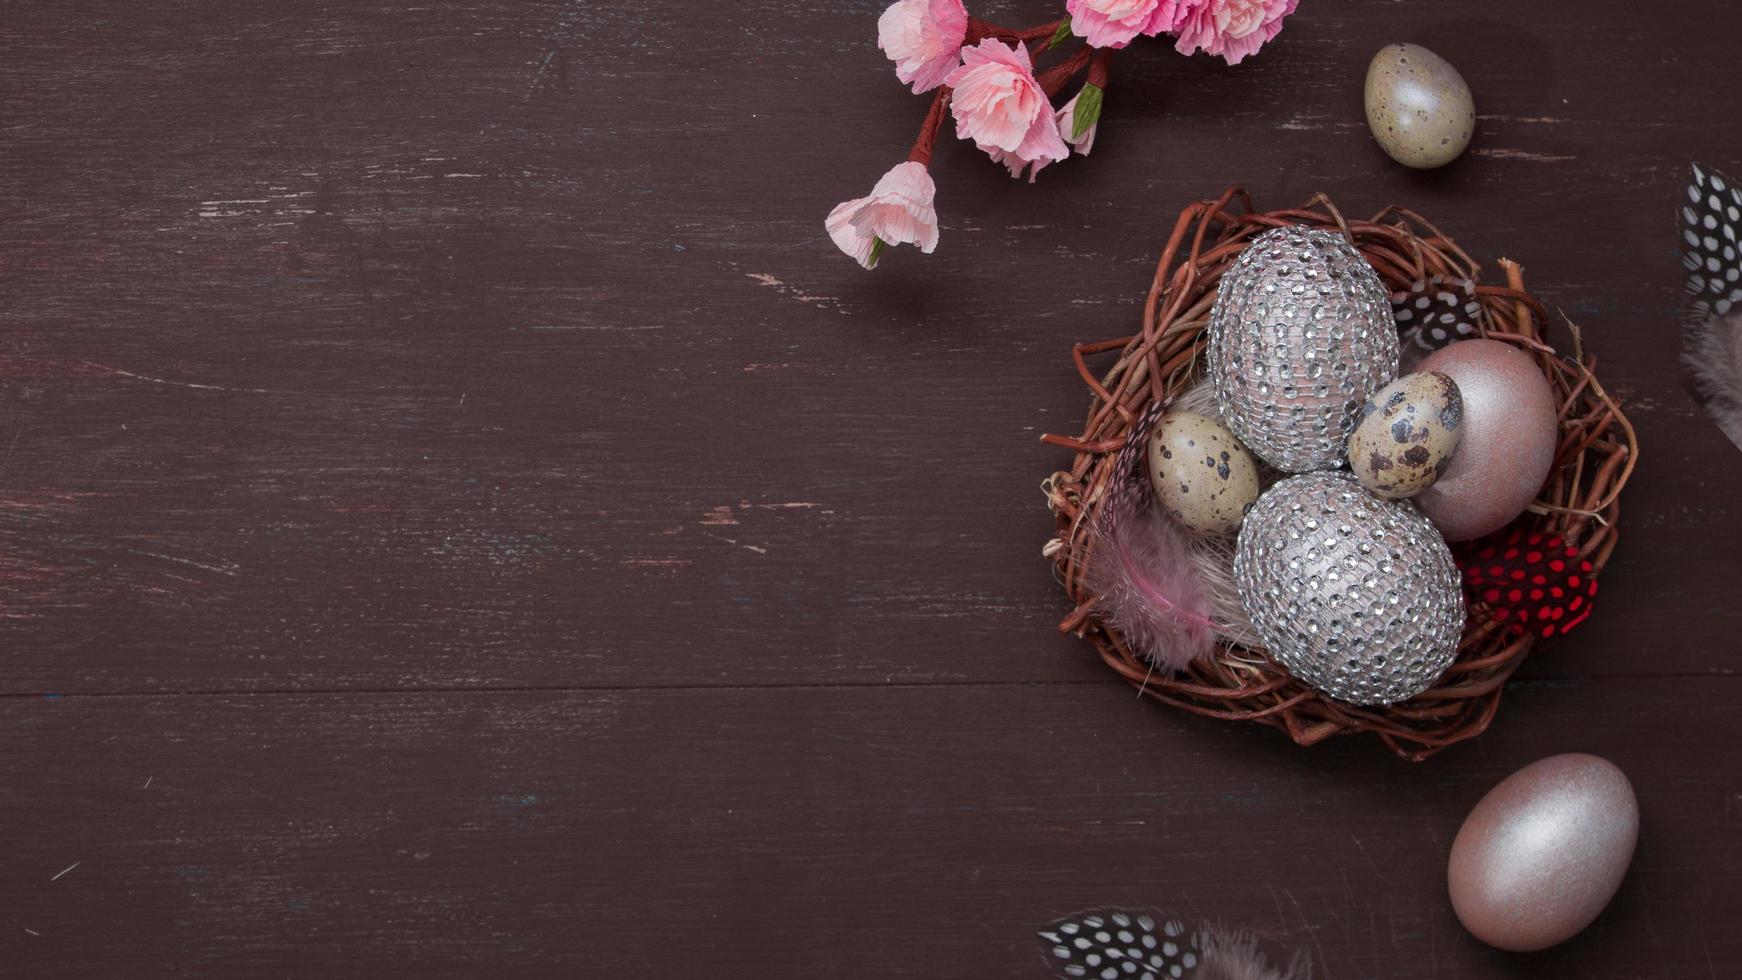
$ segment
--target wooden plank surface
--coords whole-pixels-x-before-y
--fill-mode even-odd
[[[1739,911],[1736,636],[1742,625],[1742,458],[1687,398],[1675,359],[1680,278],[1672,206],[1690,159],[1742,172],[1742,81],[1729,69],[1736,12],[1704,1],[1480,4],[1306,0],[1277,42],[1237,70],[1140,45],[1118,59],[1095,154],[1016,183],[961,144],[939,148],[940,251],[893,251],[876,274],[861,273],[821,237],[821,217],[901,157],[925,106],[894,83],[872,41],[879,3],[240,3],[34,1],[0,14],[0,687],[0,827],[13,844],[0,866],[0,959],[24,975],[475,974],[494,964],[540,975],[1041,977],[1029,932],[1048,918],[1107,901],[1146,904],[1255,927],[1274,945],[1312,944],[1328,976],[1722,976],[1742,947],[1721,925]],[[1037,443],[1041,431],[1075,432],[1085,401],[1069,345],[1130,331],[1166,230],[1181,207],[1239,181],[1272,208],[1324,191],[1355,215],[1402,202],[1430,216],[1482,260],[1519,259],[1538,294],[1576,320],[1645,444],[1596,616],[1571,639],[1533,661],[1489,736],[1412,768],[1359,741],[1301,752],[1278,738],[1135,706],[1082,645],[1053,631],[1064,605],[1038,550],[1051,529],[1037,484],[1068,458]],[[1518,960],[1485,953],[1457,930],[1436,869],[1463,810],[1515,765],[1574,747],[1611,755],[1640,783],[1646,830],[1635,872],[1609,916],[1562,955]],[[1364,131],[1359,82],[1372,51],[1400,38],[1427,44],[1464,69],[1482,116],[1473,151],[1447,171],[1418,175],[1388,164]],[[1055,3],[972,3],[1002,23],[1039,22]]]
[[[1059,915],[1112,903],[1251,926],[1275,947],[1310,946],[1328,977],[1723,975],[1742,952],[1726,900],[1742,887],[1741,797],[1699,765],[1662,765],[1665,754],[1695,760],[1742,724],[1742,681],[1725,677],[1690,708],[1678,681],[1608,679],[1520,684],[1516,710],[1527,719],[1428,766],[1388,762],[1350,739],[1304,756],[1269,733],[1180,716],[1107,685],[820,687],[616,691],[9,699],[0,717],[15,739],[55,748],[54,765],[13,752],[1,763],[11,854],[0,891],[12,968],[31,976],[158,975],[479,975],[487,970],[587,976],[1045,977],[1044,952],[1031,930]],[[1608,917],[1554,953],[1520,959],[1492,952],[1462,933],[1443,890],[1444,859],[1459,822],[1493,776],[1550,751],[1599,751],[1632,774],[1646,818],[1641,854]],[[1628,724],[1589,725],[1599,713]]]

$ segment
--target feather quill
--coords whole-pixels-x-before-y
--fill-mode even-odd
[[[1156,506],[1144,464],[1148,433],[1164,410],[1157,404],[1132,430],[1118,455],[1104,503],[1091,528],[1091,559],[1087,569],[1089,586],[1099,595],[1095,603],[1104,621],[1120,634],[1132,650],[1162,669],[1176,671],[1214,650],[1217,634],[1212,593],[1197,569],[1191,536]]]

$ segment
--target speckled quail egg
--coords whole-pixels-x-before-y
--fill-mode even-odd
[[[1477,118],[1470,88],[1458,71],[1440,56],[1416,44],[1390,44],[1374,55],[1366,77],[1364,98],[1366,115],[1373,135],[1389,157],[1406,166],[1419,169],[1436,168],[1450,163],[1469,146]]]
[[[1434,484],[1450,462],[1462,436],[1464,408],[1458,385],[1449,375],[1439,372],[1423,372],[1402,376],[1379,391],[1363,407],[1349,441],[1348,456],[1351,469],[1362,485],[1378,497],[1391,498],[1409,497]]]
[[[1148,444],[1148,471],[1160,505],[1181,524],[1200,533],[1223,536],[1236,530],[1260,493],[1260,483],[1254,458],[1226,426],[1211,417],[1187,412],[1169,412],[1153,427]]]

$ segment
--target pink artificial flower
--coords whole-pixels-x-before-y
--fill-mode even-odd
[[[1013,152],[1007,152],[992,146],[982,146],[992,161],[1006,167],[1013,178],[1021,178],[1024,169],[1028,169],[1028,182],[1033,184],[1039,171],[1050,164],[1064,158],[1064,155],[1053,156],[1049,149],[1032,158],[1024,158]],[[1064,153],[1068,156],[1068,146]]]
[[[1281,31],[1283,19],[1296,9],[1298,0],[1181,0],[1179,14],[1172,29],[1177,36],[1176,50],[1187,56],[1201,50],[1212,55],[1219,55],[1232,65],[1253,54]]]
[[[898,0],[883,12],[878,21],[878,45],[895,63],[897,76],[904,83],[911,83],[913,92],[917,94],[937,88],[959,63],[959,52],[966,37],[968,18],[962,0]]]
[[[939,236],[934,202],[935,185],[924,164],[909,160],[892,167],[877,183],[869,196],[841,203],[832,210],[825,223],[826,230],[837,246],[867,269],[875,268],[879,241],[887,245],[914,243],[926,254],[934,252]]]
[[[1025,46],[1013,46],[989,37],[976,46],[962,49],[962,65],[950,74],[945,83],[954,89],[951,104],[959,138],[970,139],[1017,176],[1024,166],[1032,166],[1031,175],[1047,164],[1068,157],[1069,149],[1060,138],[1049,99],[1034,76],[1030,56]]]
[[[1072,145],[1080,155],[1089,155],[1093,145],[1098,125],[1098,118],[1088,126],[1080,137],[1073,137],[1075,109],[1081,94],[1080,92],[1056,112],[1056,123],[1061,139]]]
[[[1066,8],[1071,17],[1071,31],[1094,47],[1123,48],[1138,36],[1152,36],[1174,28],[1181,0],[1066,0]]]

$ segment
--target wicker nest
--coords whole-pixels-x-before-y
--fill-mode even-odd
[[[1536,642],[1477,615],[1468,620],[1455,662],[1432,687],[1409,701],[1383,708],[1363,708],[1335,701],[1290,676],[1257,648],[1226,644],[1177,675],[1156,670],[1100,619],[1085,580],[1091,525],[1098,515],[1117,453],[1134,425],[1155,402],[1169,404],[1197,382],[1209,316],[1220,277],[1255,235],[1289,223],[1338,230],[1362,253],[1393,292],[1435,275],[1476,281],[1483,336],[1517,345],[1535,358],[1559,399],[1560,437],[1550,479],[1536,500],[1515,525],[1560,535],[1599,571],[1615,547],[1618,498],[1638,459],[1636,436],[1620,407],[1595,378],[1595,359],[1583,352],[1577,328],[1568,323],[1573,354],[1564,357],[1545,341],[1546,309],[1524,289],[1520,266],[1501,259],[1504,284],[1482,284],[1479,266],[1445,234],[1411,211],[1391,206],[1366,222],[1347,222],[1323,194],[1299,209],[1255,214],[1248,196],[1238,188],[1184,210],[1169,237],[1151,287],[1139,333],[1074,348],[1076,369],[1093,394],[1086,424],[1079,437],[1047,436],[1046,441],[1077,451],[1071,469],[1053,474],[1044,486],[1059,529],[1045,550],[1075,607],[1059,628],[1090,639],[1105,662],[1145,695],[1200,715],[1272,725],[1305,746],[1338,734],[1371,731],[1401,756],[1417,760],[1485,730],[1497,711],[1503,687]],[[1090,358],[1117,351],[1117,360],[1102,371],[1091,367]]]

